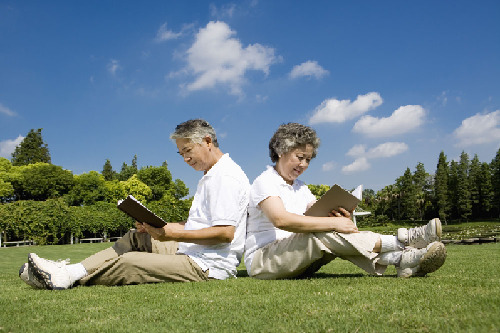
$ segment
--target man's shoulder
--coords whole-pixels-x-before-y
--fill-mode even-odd
[[[222,177],[220,178],[228,177],[233,178],[244,183],[248,183],[249,185],[249,180],[241,166],[231,159],[227,153],[221,158],[221,162],[218,166],[217,171],[215,174],[216,177]]]

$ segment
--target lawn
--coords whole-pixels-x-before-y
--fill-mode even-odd
[[[0,332],[499,332],[500,322],[500,243],[476,245],[447,245],[448,259],[441,269],[424,278],[399,279],[395,277],[395,268],[390,268],[384,277],[370,277],[348,262],[338,259],[323,267],[313,278],[302,280],[261,281],[247,277],[245,267],[240,267],[238,279],[200,283],[173,283],[116,287],[80,287],[65,291],[34,290],[18,279],[18,269],[26,260],[27,254],[33,251],[48,259],[70,258],[74,263],[99,250],[111,245],[110,243],[70,245],[0,248]]]

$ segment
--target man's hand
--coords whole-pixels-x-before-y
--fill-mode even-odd
[[[146,223],[143,223],[143,226],[146,232],[154,239],[160,241],[165,241],[176,240],[175,235],[175,231],[180,229],[184,230],[184,227],[175,223],[169,223],[164,226],[161,228],[157,228],[150,225]]]
[[[147,231],[142,223],[141,223],[137,221],[135,221],[135,227],[137,231],[137,232],[142,233],[147,233]]]

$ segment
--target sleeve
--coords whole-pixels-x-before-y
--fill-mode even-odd
[[[272,181],[272,179],[267,179],[270,178],[261,176],[256,179],[252,185],[251,189],[250,200],[250,206],[254,207],[258,207],[259,203],[271,196],[280,196],[279,185]]]
[[[311,192],[307,185],[304,184],[303,186],[304,190],[304,197],[307,203],[308,204],[312,202],[317,200],[316,196]]]
[[[207,202],[212,226],[221,225],[229,225],[236,226],[241,219],[242,214],[246,211],[248,203],[248,184],[247,186],[233,177],[226,175],[214,179],[213,181],[218,183],[210,186],[207,195]]]

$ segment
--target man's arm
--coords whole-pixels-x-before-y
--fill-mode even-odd
[[[196,230],[184,230],[184,224],[170,223],[161,228],[156,228],[144,223],[143,225],[146,232],[153,238],[160,241],[168,241],[175,240],[173,241],[192,243],[203,245],[214,245],[222,243],[229,243],[234,239],[235,227],[228,225],[214,226]]]

